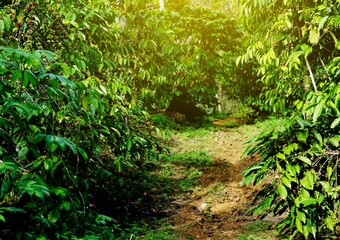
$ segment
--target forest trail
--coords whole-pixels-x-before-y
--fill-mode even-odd
[[[256,187],[251,186],[247,187],[239,185],[242,179],[242,172],[249,166],[256,162],[256,158],[251,158],[247,156],[241,157],[242,150],[245,140],[259,131],[255,126],[244,126],[232,128],[217,128],[201,134],[186,134],[179,133],[173,136],[172,147],[172,153],[182,153],[190,151],[203,151],[210,154],[213,161],[212,163],[198,168],[202,171],[202,175],[198,179],[198,185],[195,189],[179,199],[174,200],[178,207],[174,214],[170,218],[173,228],[179,235],[179,239],[203,239],[208,240],[231,239],[275,239],[273,230],[268,230],[273,223],[273,219],[260,220],[246,213],[257,190]],[[218,120],[215,124],[223,126],[224,122]]]

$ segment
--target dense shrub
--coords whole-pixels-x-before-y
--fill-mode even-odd
[[[262,161],[248,168],[244,173],[245,177],[243,181],[244,184],[259,184],[264,180],[263,188],[255,198],[257,203],[253,210],[255,214],[265,216],[269,213],[281,215],[285,218],[277,225],[281,231],[299,239],[303,237],[307,239],[333,239],[339,236],[340,212],[339,197],[340,189],[338,185],[339,179],[339,152],[340,134],[339,130],[340,116],[340,87],[333,83],[323,89],[323,93],[309,93],[304,102],[300,101],[298,105],[302,113],[295,116],[284,126],[279,130],[267,131],[257,136],[245,150],[248,155],[260,154]]]
[[[0,52],[0,140],[1,144],[0,151],[0,203],[1,235],[8,239],[18,238],[33,239],[40,237],[51,239],[74,236],[82,236],[114,217],[115,209],[124,208],[123,194],[140,199],[143,190],[139,187],[133,188],[134,178],[138,183],[143,177],[142,170],[144,162],[156,158],[160,149],[151,134],[152,128],[148,123],[147,115],[134,102],[127,103],[125,99],[130,93],[124,88],[111,91],[92,78],[77,82],[64,77],[62,72],[52,69],[57,63],[52,52],[44,51],[27,52],[17,49],[1,47]],[[106,203],[104,208],[100,202]],[[108,214],[112,217],[103,216]]]

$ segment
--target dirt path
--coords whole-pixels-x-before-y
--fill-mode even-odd
[[[245,139],[256,132],[256,128],[252,126],[244,126],[236,128],[223,128],[216,130],[207,132],[204,134],[180,135],[174,136],[173,152],[180,153],[195,150],[202,150],[212,155],[213,164],[201,168],[203,173],[199,178],[199,187],[176,202],[179,206],[175,214],[170,218],[174,229],[179,233],[179,239],[203,239],[207,240],[230,239],[275,239],[273,231],[266,230],[272,223],[269,221],[258,221],[255,217],[247,215],[246,211],[250,205],[253,197],[256,191],[255,187],[243,187],[239,185],[242,178],[242,171],[256,161],[256,159],[248,157],[241,158],[241,153]]]

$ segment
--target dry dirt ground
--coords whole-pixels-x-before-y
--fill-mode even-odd
[[[244,169],[258,160],[254,158],[240,156],[246,139],[257,133],[258,129],[254,126],[243,126],[231,128],[226,128],[224,121],[216,121],[215,124],[223,127],[202,134],[190,134],[184,135],[179,133],[172,136],[172,153],[182,153],[187,151],[200,150],[209,153],[212,157],[213,163],[209,165],[201,167],[202,173],[198,181],[198,186],[191,192],[180,198],[175,200],[178,207],[175,213],[169,218],[174,230],[178,233],[178,239],[203,239],[207,240],[232,239],[243,239],[247,240],[268,239],[276,239],[274,231],[269,230],[275,219],[260,220],[253,216],[246,214],[247,209],[251,206],[252,200],[257,190],[256,187],[250,186],[247,187],[239,185],[242,179],[242,173]]]

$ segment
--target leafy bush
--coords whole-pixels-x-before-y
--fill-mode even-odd
[[[0,196],[0,215],[2,234],[7,238],[35,239],[39,237],[54,238],[68,238],[73,235],[81,236],[113,220],[108,215],[114,216],[115,209],[124,208],[123,194],[134,194],[125,190],[133,183],[134,177],[138,178],[144,174],[141,170],[144,162],[157,157],[157,151],[161,150],[151,135],[152,127],[147,124],[147,115],[134,102],[127,103],[125,99],[129,93],[123,89],[109,90],[93,78],[78,82],[67,79],[60,70],[55,68],[59,63],[52,52],[42,50],[31,52],[10,48],[0,47],[0,103],[0,177],[1,181]],[[143,190],[136,187],[138,195]]]
[[[340,116],[340,88],[335,82],[325,87],[322,93],[315,93],[311,92],[306,96],[306,100],[297,102],[297,107],[302,113],[292,118],[285,128],[280,131],[275,130],[264,132],[254,139],[244,152],[249,155],[260,154],[262,161],[248,168],[244,173],[243,184],[259,184],[264,178],[265,184],[256,197],[257,205],[252,211],[263,216],[271,212],[277,215],[284,214],[284,220],[277,225],[282,233],[289,232],[295,237],[302,236],[309,239],[323,239],[338,236],[338,230],[340,222],[339,216],[340,212],[339,195],[340,189],[339,184],[339,152],[340,134],[339,130]]]
[[[178,127],[176,123],[170,118],[164,115],[159,113],[151,116],[151,119],[154,125],[162,129],[172,129]]]

